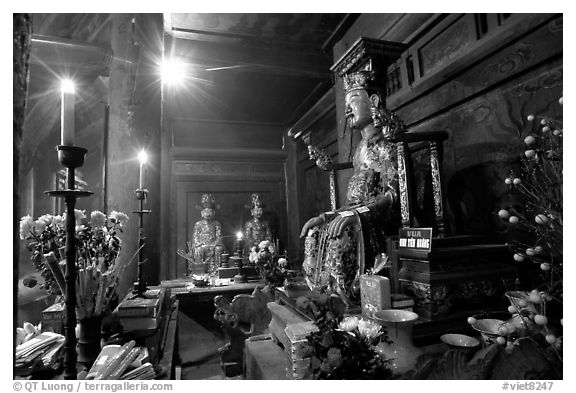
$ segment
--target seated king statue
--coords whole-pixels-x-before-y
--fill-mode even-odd
[[[246,208],[250,208],[252,219],[244,224],[244,230],[245,247],[249,250],[253,247],[258,245],[265,240],[272,241],[272,233],[268,221],[262,219],[264,205],[263,205],[261,193],[253,193],[251,196],[251,205],[246,205]]]
[[[347,305],[357,305],[360,301],[360,288],[359,277],[373,267],[376,256],[385,251],[385,237],[396,233],[400,225],[400,219],[398,199],[398,180],[395,139],[398,134],[405,132],[405,126],[395,114],[386,110],[383,95],[375,84],[374,72],[370,71],[361,71],[344,75],[346,125],[354,132],[359,132],[361,136],[353,158],[353,173],[348,184],[346,205],[338,210],[323,213],[307,221],[302,229],[300,237],[305,237],[305,259],[303,263],[303,269],[307,282],[311,289],[323,289],[338,294]]]
[[[194,259],[196,263],[208,263],[208,273],[216,273],[219,266],[219,259],[221,254],[225,252],[225,248],[222,241],[221,229],[221,225],[215,218],[215,214],[217,207],[215,199],[212,194],[203,194],[201,197],[201,206],[196,207],[201,210],[202,219],[195,223],[192,231],[193,237],[190,251],[193,252]]]

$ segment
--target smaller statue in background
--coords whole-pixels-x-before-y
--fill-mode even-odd
[[[253,193],[251,196],[251,205],[246,205],[246,208],[250,208],[251,210],[252,219],[244,224],[244,230],[245,247],[250,251],[254,246],[258,246],[264,240],[272,241],[272,234],[270,226],[268,222],[262,219],[264,205],[263,205],[261,193]]]
[[[226,251],[222,241],[221,229],[221,225],[215,218],[216,209],[218,208],[213,194],[203,194],[201,198],[201,206],[196,206],[201,212],[202,220],[195,222],[193,229],[193,236],[190,253],[192,252],[195,263],[207,263],[207,273],[213,273],[218,271],[220,256]]]

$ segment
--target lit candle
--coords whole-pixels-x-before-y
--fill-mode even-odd
[[[236,254],[241,257],[242,257],[243,253],[243,241],[242,243],[243,233],[240,231],[238,231],[236,235]]]
[[[68,80],[62,80],[61,85],[61,145],[68,146],[74,146],[74,108],[75,102],[74,85],[72,81]]]
[[[145,168],[144,166],[147,160],[147,156],[146,152],[143,150],[140,152],[138,156],[140,164],[139,177],[139,189],[143,189],[144,179],[144,174]]]

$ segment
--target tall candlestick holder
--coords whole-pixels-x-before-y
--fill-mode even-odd
[[[243,256],[244,242],[242,238],[237,238],[236,243],[236,251],[234,256],[229,259],[233,260],[235,267],[237,267],[238,271],[234,278],[234,283],[247,283],[247,278],[244,273],[243,264]]]
[[[139,229],[138,252],[137,280],[134,284],[134,287],[132,293],[133,294],[132,298],[138,298],[136,297],[146,298],[145,292],[148,290],[144,277],[143,266],[146,261],[143,251],[146,239],[143,234],[143,227],[144,215],[151,213],[151,210],[144,210],[144,202],[148,196],[148,190],[146,189],[139,188],[135,190],[136,199],[139,201],[139,210],[134,212],[139,215]]]
[[[61,190],[45,191],[45,194],[54,197],[64,198],[66,206],[66,222],[65,220],[66,234],[65,252],[66,262],[66,272],[65,279],[66,287],[64,295],[65,299],[65,324],[64,328],[65,332],[64,351],[64,379],[72,380],[77,378],[77,356],[76,347],[77,341],[75,331],[77,322],[76,317],[76,290],[75,285],[77,277],[76,261],[75,230],[75,208],[77,198],[91,196],[93,192],[77,190],[75,187],[75,168],[83,166],[85,157],[87,150],[81,147],[60,145],[55,148],[58,152],[58,159],[61,165],[67,169],[66,186],[66,190]]]

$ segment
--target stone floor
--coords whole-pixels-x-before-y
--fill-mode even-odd
[[[225,342],[224,337],[219,327],[219,323],[212,318],[213,312],[210,307],[195,309],[193,315],[189,312],[179,312],[179,352],[181,360],[181,380],[215,380],[226,379],[220,367],[220,360],[217,351]]]

